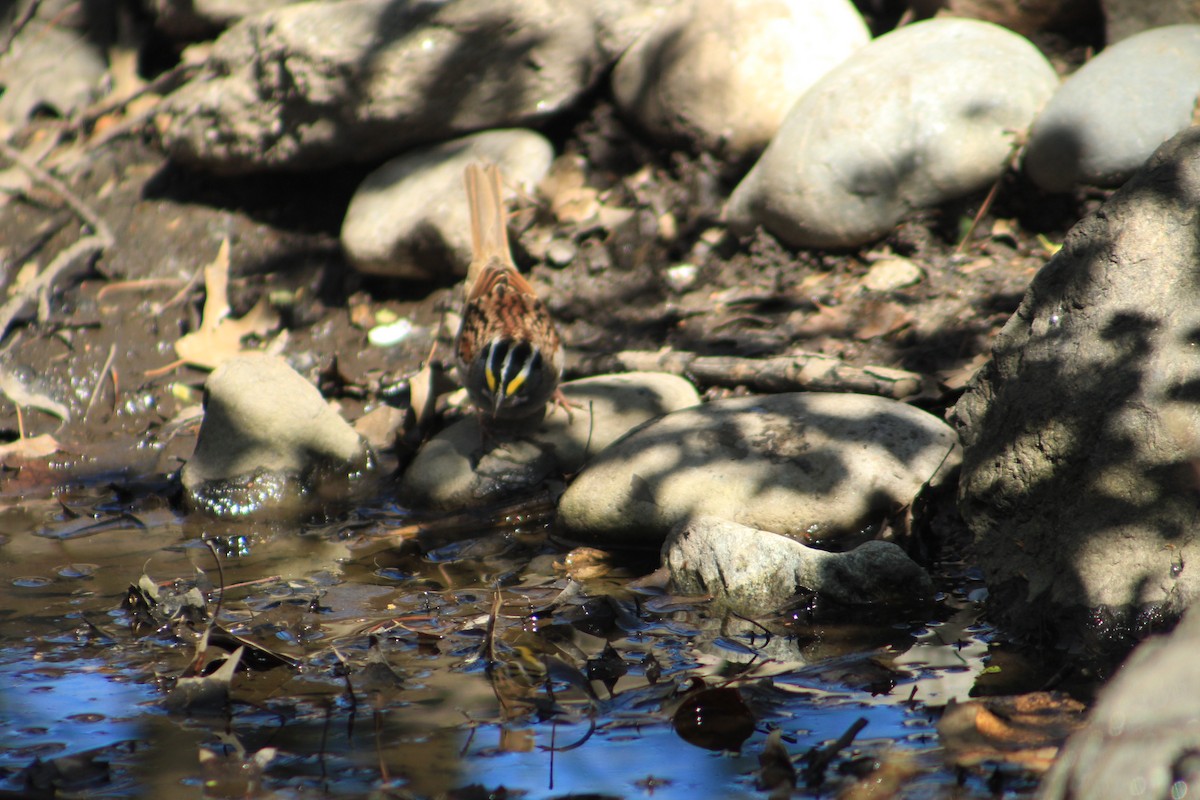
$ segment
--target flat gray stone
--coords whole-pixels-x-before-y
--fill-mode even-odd
[[[1144,619],[1169,620],[1200,597],[1200,544],[1194,534],[1200,511],[1195,465],[1200,459],[1200,359],[1196,344],[1200,321],[1200,237],[1200,128],[1192,128],[1164,144],[1131,181],[1068,233],[1061,251],[1036,275],[1018,309],[994,341],[992,357],[952,411],[965,445],[959,508],[976,537],[974,560],[987,578],[996,617],[1012,630],[1062,644],[1092,643],[1124,652]]]
[[[305,169],[344,163],[369,161],[483,129],[519,126],[543,119],[569,106],[598,79],[607,62],[599,48],[595,21],[587,4],[532,0],[460,0],[450,3],[397,3],[392,0],[317,0],[271,10],[241,20],[218,37],[199,75],[163,100],[160,115],[163,145],[175,160],[224,172],[243,172],[273,168]]]
[[[580,407],[573,409],[571,421],[561,409],[548,410],[545,418],[529,425],[499,428],[485,435],[476,415],[471,415],[435,435],[423,446],[403,476],[399,493],[406,502],[416,507],[451,509],[469,507],[534,488],[553,478],[579,471],[588,460],[635,427],[661,415],[700,403],[695,388],[685,379],[666,373],[632,373],[591,377],[562,384],[563,393]]]
[[[1170,26],[1144,31],[1103,50],[1065,81],[1033,124],[1023,163],[1024,171],[1041,189],[1062,193],[1079,185],[1120,186],[1166,140],[1190,126],[1200,88],[1200,24]]]
[[[585,544],[658,548],[675,525],[704,515],[723,518],[766,531],[823,539],[862,529],[890,510],[911,502],[923,484],[950,472],[960,460],[956,434],[944,422],[917,408],[876,396],[833,393],[794,393],[723,400],[673,413],[636,431],[602,453],[570,484],[559,505],[559,522],[565,537]]]
[[[785,242],[798,247],[857,247],[884,235],[913,210],[927,208],[989,186],[1003,173],[1014,145],[1059,84],[1053,67],[1027,39],[998,26],[974,20],[943,18],[911,24],[879,37],[824,76],[795,104],[762,157],[734,191],[724,214],[734,230],[745,233],[761,225]]]
[[[464,277],[471,258],[470,220],[463,175],[467,164],[486,161],[500,166],[509,198],[521,189],[531,196],[553,161],[553,146],[535,131],[516,129],[487,131],[415,151],[390,160],[368,175],[352,198],[343,223],[340,241],[353,266],[363,272],[394,277],[445,281],[451,276]]]
[[[679,3],[621,57],[612,75],[613,95],[619,107],[645,129],[668,144],[683,142],[738,159],[761,151],[773,137],[792,105],[815,81],[869,41],[870,35],[860,14],[849,0],[780,0],[747,4],[738,0],[697,0]]]
[[[181,479],[191,503],[218,513],[249,513],[265,509],[275,502],[294,499],[315,488],[309,481],[338,474],[348,480],[370,470],[374,459],[363,439],[329,405],[316,388],[279,357],[250,353],[228,360],[211,374],[205,384],[205,411],[193,457],[182,468]],[[253,486],[241,492],[239,486],[252,483],[271,484],[267,495],[256,495]]]
[[[812,592],[839,603],[852,606],[911,601],[929,596],[933,590],[931,577],[893,542],[869,541],[845,553],[833,553],[806,546],[795,539],[712,517],[702,517],[683,523],[670,533],[663,547],[663,562],[670,568],[673,590],[683,594],[712,594],[715,605],[742,615],[757,616],[778,611],[800,592]]]

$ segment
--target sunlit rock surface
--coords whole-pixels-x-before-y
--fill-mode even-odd
[[[1112,680],[1103,688],[1084,728],[1072,735],[1042,783],[1038,796],[1044,800],[1068,800],[1075,797],[1093,800],[1121,800],[1132,797],[1161,798],[1187,797],[1200,783],[1200,698],[1195,692],[1181,690],[1200,683],[1200,615],[1191,610],[1171,635],[1148,640],[1136,649]]]
[[[1144,31],[1100,52],[1065,81],[1033,124],[1023,162],[1024,173],[1046,191],[1068,191],[1080,184],[1118,186],[1137,170],[1162,142],[1191,125],[1200,88],[1200,25],[1176,25]]]
[[[471,258],[471,224],[462,174],[469,163],[486,162],[499,165],[510,196],[520,191],[531,197],[539,181],[546,175],[554,155],[552,144],[538,132],[516,129],[488,131],[412,152],[388,161],[370,174],[358,188],[346,212],[341,234],[344,251],[358,270],[370,273],[403,278],[446,281],[452,276],[464,277]]]
[[[373,469],[374,456],[359,435],[329,405],[316,388],[280,358],[262,354],[245,354],[225,362],[210,375],[205,385],[205,411],[195,451],[180,473],[186,497],[192,506],[225,516],[277,511],[297,511],[310,504],[336,500]]]
[[[679,3],[623,55],[612,74],[613,92],[617,104],[643,128],[665,143],[684,142],[736,158],[759,153],[774,135],[793,104],[819,78],[869,41],[870,35],[860,14],[848,0],[696,0]]]
[[[560,523],[570,539],[599,546],[658,547],[673,527],[700,516],[714,516],[764,530],[806,538],[825,539],[860,531],[893,510],[909,503],[926,482],[940,480],[959,463],[957,436],[947,424],[924,411],[896,401],[875,396],[838,393],[791,393],[721,400],[669,415],[638,430],[600,455],[569,487],[560,504]]]
[[[481,0],[436,4],[398,4],[388,0],[300,3],[246,18],[218,37],[198,76],[163,100],[160,128],[166,148],[179,161],[228,172],[273,168],[300,169],[386,157],[404,149],[491,127],[512,127],[544,118],[570,105],[600,76],[607,60],[600,48],[595,17],[586,4],[561,4],[540,0]]]
[[[892,542],[869,541],[845,553],[833,553],[809,547],[792,538],[711,517],[703,517],[683,524],[670,533],[663,547],[663,562],[670,568],[673,587],[683,594],[712,595],[717,606],[750,616],[776,612],[800,592],[813,593],[847,606],[910,602],[930,596],[934,587],[928,574]]]
[[[725,212],[733,227],[747,232],[760,224],[784,241],[799,247],[857,247],[883,235],[913,210],[932,206],[991,185],[1005,170],[1013,148],[1059,83],[1052,66],[1028,39],[994,25],[973,20],[944,18],[912,24],[877,38],[819,80],[795,105],[760,160],[733,192]]]

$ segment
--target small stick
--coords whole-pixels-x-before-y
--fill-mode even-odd
[[[0,309],[0,340],[6,335],[13,320],[29,300],[45,291],[59,274],[73,264],[80,256],[98,253],[114,244],[115,239],[107,223],[85,202],[61,181],[18,150],[5,142],[0,141],[0,154],[15,163],[37,180],[54,190],[92,230],[92,234],[80,239],[59,253],[41,273],[15,294]]]
[[[0,339],[4,338],[14,320],[26,303],[50,286],[58,275],[72,265],[79,257],[103,251],[109,245],[98,235],[89,235],[79,240],[59,253],[46,268],[7,301],[0,309]]]
[[[990,208],[1008,171],[1013,169],[1018,154],[1024,143],[1019,137],[1012,145],[1009,154],[1004,163],[1004,168],[992,186],[967,230],[954,249],[953,254],[957,255],[961,254],[977,227],[982,218]]]
[[[106,361],[97,377],[96,386],[91,394],[83,415],[84,420],[88,417],[102,386],[104,378],[111,368],[115,357],[116,344],[114,342],[111,346]],[[114,372],[114,394],[116,393],[117,387]]]
[[[105,221],[84,201],[60,180],[31,160],[23,152],[0,140],[0,155],[17,164],[37,180],[49,187],[61,197],[75,212],[82,219],[91,227],[95,235],[99,236],[104,248],[110,246],[115,242],[111,230]]]
[[[704,356],[682,351],[623,351],[605,360],[610,371],[663,371],[683,376],[703,385],[730,387],[745,385],[756,391],[767,393],[799,391],[849,391],[900,399],[918,394],[926,379],[917,373],[880,366],[857,367],[825,354],[807,352],[764,358],[750,358],[727,356]]]
[[[825,773],[829,765],[840,752],[849,746],[857,735],[868,723],[867,719],[860,717],[835,741],[824,747],[811,749],[804,757],[806,764],[804,772],[807,785],[811,788],[819,786],[824,780]]]

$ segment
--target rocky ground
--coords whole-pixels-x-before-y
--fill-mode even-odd
[[[24,152],[45,149],[76,164],[62,188],[29,177],[13,162],[6,174],[24,186],[6,197],[0,224],[7,251],[6,289],[15,313],[5,343],[5,371],[33,392],[65,405],[65,415],[36,402],[21,403],[25,437],[52,433],[83,475],[124,468],[152,472],[164,463],[128,465],[129,449],[108,447],[114,438],[129,441],[175,433],[163,428],[196,401],[207,370],[175,363],[174,342],[200,325],[205,295],[202,267],[215,261],[222,240],[230,240],[229,297],[233,318],[240,318],[264,297],[280,319],[250,337],[261,344],[271,343],[336,400],[350,420],[423,363],[444,310],[453,307],[451,287],[364,277],[347,265],[337,242],[342,213],[365,169],[347,168],[317,174],[223,178],[175,166],[154,147],[153,129],[137,124],[110,138],[47,120],[23,132]],[[562,147],[582,157],[588,181],[636,214],[615,229],[569,230],[578,254],[562,267],[539,263],[532,268],[568,344],[567,377],[579,377],[606,369],[617,351],[665,348],[707,355],[765,356],[815,350],[856,364],[898,367],[928,377],[919,404],[943,412],[987,353],[990,337],[1014,310],[1029,280],[1094,197],[1048,198],[1009,175],[978,225],[971,226],[983,196],[920,215],[868,250],[851,253],[792,251],[763,232],[739,239],[716,225],[721,203],[736,175],[706,157],[664,152],[645,144],[602,101],[560,132]],[[76,262],[36,292],[29,278],[80,237],[81,223],[71,203],[82,204],[108,223],[114,237],[93,262]],[[394,348],[372,347],[366,335],[380,320],[411,317],[418,333]],[[18,434],[17,403],[7,402],[0,420],[11,441]],[[705,258],[678,277],[683,257],[696,253],[700,242]],[[544,222],[531,207],[530,235]],[[435,357],[450,360],[445,347]]]

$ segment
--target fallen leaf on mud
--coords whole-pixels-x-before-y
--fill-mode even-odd
[[[214,369],[226,360],[247,351],[241,344],[242,337],[252,334],[265,335],[278,326],[279,318],[265,296],[244,316],[236,319],[229,317],[230,309],[228,302],[229,241],[225,239],[222,244],[216,258],[204,268],[206,297],[200,329],[180,338],[175,344],[175,350],[181,360],[196,367]]]
[[[840,305],[834,306],[813,302],[817,307],[817,312],[806,316],[803,320],[796,325],[796,334],[802,336],[813,336],[825,334],[837,335],[849,329],[857,319],[855,311],[846,305]]]
[[[1082,725],[1087,711],[1082,704],[1064,694],[1052,692],[1036,692],[1008,697],[992,697],[948,706],[938,724],[938,734],[951,762],[960,766],[974,766],[986,762],[1015,763],[1031,770],[1043,771],[1049,768],[1060,746],[1067,736]]]
[[[69,420],[70,415],[67,407],[45,394],[33,391],[26,387],[14,374],[4,371],[0,371],[0,392],[16,405],[26,407],[33,407],[51,414],[65,421]]]
[[[582,157],[574,155],[566,155],[555,159],[547,175],[538,186],[539,191],[549,202],[551,211],[558,221],[566,223],[582,223],[595,217],[599,211],[598,191],[586,186]]]
[[[12,460],[20,460],[38,458],[53,454],[60,449],[59,443],[49,434],[43,434],[38,436],[26,438],[21,438],[9,443],[0,445],[0,465],[6,465]]]
[[[897,303],[889,301],[871,301],[864,304],[859,315],[862,320],[855,334],[855,338],[862,340],[867,340],[887,335],[908,326],[914,318],[904,307]]]
[[[391,446],[395,442],[398,432],[402,430],[406,414],[401,410],[389,405],[381,405],[361,416],[353,423],[354,430],[365,439],[372,448],[379,449],[384,449]]]
[[[590,547],[578,547],[566,554],[561,562],[554,562],[554,569],[577,581],[606,576],[612,570],[611,556],[608,552]]]
[[[760,767],[757,784],[759,790],[772,792],[772,796],[789,797],[796,786],[796,771],[786,747],[782,741],[782,731],[777,727],[769,734],[758,757]]]
[[[964,389],[974,376],[991,359],[987,353],[979,353],[972,360],[954,369],[941,372],[938,376],[940,381],[947,389],[954,390]]]
[[[413,411],[416,426],[419,427],[434,416],[438,397],[448,390],[447,382],[440,368],[431,361],[424,366],[414,375],[409,379],[411,407]]]

